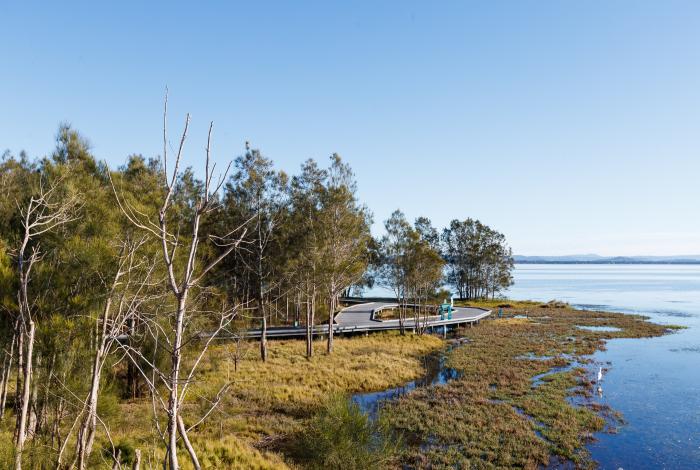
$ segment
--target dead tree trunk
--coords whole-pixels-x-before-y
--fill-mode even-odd
[[[306,324],[307,328],[306,337],[306,356],[309,360],[313,355],[313,341],[314,331],[316,300],[316,288],[314,284],[310,290],[309,297],[307,300],[307,313]]]
[[[9,383],[11,376],[16,341],[17,339],[17,330],[15,326],[9,350],[6,351],[3,367],[2,385],[0,387],[0,422],[3,422]]]
[[[78,434],[78,468],[81,470],[85,469],[87,460],[89,458],[94,440],[97,423],[97,406],[103,359],[106,352],[107,328],[110,308],[112,303],[111,294],[107,299],[103,312],[101,329],[93,359],[90,388],[87,397],[85,405],[86,412]]]
[[[21,470],[22,466],[22,455],[26,439],[26,431],[31,389],[33,351],[35,330],[34,322],[30,320],[27,335],[27,342],[24,360],[24,366],[21,395],[20,404],[20,412],[17,418],[17,435],[15,449],[15,470]]]
[[[59,179],[45,189],[40,176],[39,185],[39,195],[31,197],[26,207],[20,208],[20,213],[22,220],[22,241],[17,251],[17,270],[19,289],[17,294],[18,306],[18,315],[16,323],[16,332],[18,340],[18,374],[16,394],[17,419],[15,429],[15,469],[20,470],[22,466],[22,455],[27,435],[28,417],[32,388],[32,373],[35,327],[28,290],[32,268],[40,258],[37,237],[73,220],[72,213],[78,205],[76,198],[62,199],[58,192]]]
[[[168,444],[168,452],[169,466],[171,470],[175,470],[179,468],[177,453],[177,439],[179,414],[179,398],[178,387],[180,379],[180,369],[182,357],[181,353],[184,322],[184,318],[187,306],[187,289],[179,295],[176,317],[174,344],[173,351],[171,357],[171,369],[169,386],[170,390],[168,405],[168,422],[167,426]]]
[[[169,231],[170,218],[174,205],[175,192],[180,177],[179,166],[190,120],[187,116],[172,170],[168,172],[167,101],[166,97],[163,121],[163,135],[164,197],[159,211],[157,224],[143,218],[143,214],[127,206],[125,201],[121,201],[114,189],[120,208],[133,225],[156,237],[161,246],[161,255],[167,276],[167,286],[170,296],[176,304],[175,312],[168,315],[173,329],[153,331],[154,338],[162,337],[171,351],[169,371],[160,371],[153,361],[150,366],[154,370],[152,378],[140,371],[150,390],[154,404],[158,402],[167,416],[167,426],[162,436],[165,442],[166,452],[163,467],[172,470],[178,470],[180,466],[177,453],[178,435],[186,446],[194,467],[198,469],[199,463],[193,448],[189,446],[188,429],[182,424],[181,409],[189,385],[194,379],[194,375],[212,340],[230,323],[236,310],[225,308],[220,313],[218,327],[207,336],[187,374],[182,371],[183,348],[195,344],[194,337],[186,337],[186,330],[196,307],[190,304],[189,295],[192,288],[203,287],[200,283],[210,271],[237,248],[246,231],[242,230],[240,237],[234,235],[234,231],[222,237],[215,237],[217,245],[223,248],[220,254],[203,266],[197,248],[204,237],[200,232],[202,217],[216,208],[216,195],[224,184],[226,173],[215,186],[211,187],[210,147],[213,122],[209,127],[206,150],[205,177],[201,188],[195,196],[192,213],[187,223],[190,227],[187,240],[180,236],[179,230],[174,233]],[[150,362],[145,356],[127,345],[120,343],[130,356],[134,355]],[[157,386],[156,375],[164,387]],[[186,253],[181,256],[175,255],[184,249]],[[218,403],[218,399],[212,404],[212,410]],[[208,416],[208,411],[201,420]]]

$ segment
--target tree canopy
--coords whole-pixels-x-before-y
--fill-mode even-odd
[[[245,151],[234,161],[231,173],[218,187],[208,165],[204,176],[189,168],[173,168],[173,158],[128,156],[120,168],[111,168],[94,156],[88,140],[68,124],[59,125],[55,149],[49,156],[35,159],[5,152],[0,163],[0,345],[3,351],[0,379],[0,413],[4,413],[13,373],[18,435],[25,437],[34,460],[39,449],[60,448],[39,466],[75,460],[84,469],[91,460],[91,446],[97,431],[96,410],[104,400],[153,396],[155,423],[168,422],[169,441],[163,428],[155,426],[171,447],[180,437],[195,463],[197,454],[187,443],[187,428],[175,418],[189,384],[196,381],[196,364],[182,363],[181,350],[193,362],[203,337],[212,332],[225,332],[230,337],[247,328],[262,328],[260,351],[263,360],[267,357],[266,329],[270,324],[306,327],[306,356],[311,358],[314,327],[325,321],[331,328],[343,295],[372,281],[391,290],[402,305],[400,318],[405,320],[409,303],[417,306],[416,312],[427,316],[439,290],[448,283],[463,299],[498,295],[512,283],[513,260],[504,235],[473,219],[454,220],[440,232],[427,217],[419,217],[412,225],[398,209],[384,223],[384,233],[376,238],[371,235],[372,213],[359,199],[356,178],[349,164],[335,153],[323,165],[312,159],[303,162],[298,173],[290,176],[275,168],[274,162],[246,143]],[[17,439],[16,454],[23,461],[25,443]],[[333,350],[332,327],[325,347],[330,354]],[[67,406],[76,397],[85,397],[82,406]],[[193,367],[183,378],[178,374],[183,366]],[[217,396],[202,398],[216,405]]]

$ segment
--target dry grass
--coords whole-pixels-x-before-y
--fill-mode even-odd
[[[264,363],[259,359],[257,343],[248,345],[246,353],[234,371],[233,344],[217,344],[201,368],[202,374],[193,388],[184,414],[192,416],[206,408],[208,401],[225,382],[233,382],[219,408],[204,425],[191,434],[191,439],[200,450],[204,468],[247,468],[251,469],[286,468],[294,463],[287,462],[276,452],[282,443],[301,429],[304,424],[332,394],[379,390],[400,385],[417,377],[423,372],[421,357],[444,346],[443,341],[433,336],[400,335],[392,333],[381,333],[366,337],[336,338],[333,355],[325,355],[325,342],[316,342],[314,357],[310,360],[304,358],[304,342],[297,340],[271,341],[268,361]],[[149,401],[122,403],[118,418],[111,424],[116,441],[128,438],[141,449],[154,446]]]

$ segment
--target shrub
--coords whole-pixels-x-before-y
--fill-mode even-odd
[[[135,446],[134,442],[128,439],[123,439],[115,444],[114,452],[119,456],[120,464],[125,465],[132,465],[135,459]],[[109,461],[112,459],[112,450],[111,446],[106,445],[102,450],[103,457]]]
[[[400,443],[400,438],[390,431],[390,426],[380,419],[373,420],[363,413],[358,405],[342,395],[336,395],[327,401],[321,411],[309,421],[307,429],[303,431],[296,454],[311,468],[376,469],[385,468],[395,453]]]

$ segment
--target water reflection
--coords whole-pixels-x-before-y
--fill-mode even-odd
[[[459,377],[459,373],[456,369],[450,368],[445,365],[446,357],[447,353],[457,346],[449,346],[449,348],[439,353],[429,355],[423,358],[425,374],[416,380],[409,382],[402,386],[377,392],[362,393],[354,394],[350,399],[357,404],[364,413],[368,414],[371,419],[376,419],[381,406],[384,401],[395,399],[419,387],[438,385],[444,384]]]
[[[609,326],[598,326],[580,325],[576,325],[576,328],[595,332],[617,332],[622,331],[621,328]]]

